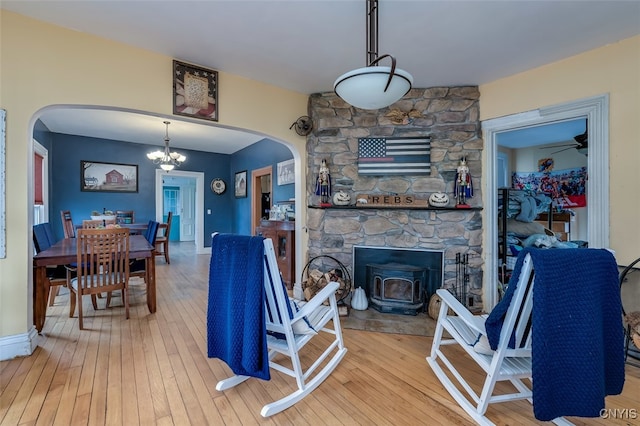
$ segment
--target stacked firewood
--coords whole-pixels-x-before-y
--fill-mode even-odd
[[[310,300],[330,282],[334,281],[339,283],[339,288],[335,293],[340,294],[344,292],[346,288],[346,284],[343,278],[343,274],[341,269],[333,269],[327,272],[323,272],[318,269],[309,269],[307,278],[302,283],[302,287],[305,298],[308,302]],[[323,303],[328,304],[328,300]]]
[[[630,332],[630,336],[633,342],[637,348],[640,348],[640,311],[635,311],[627,314],[624,318],[624,320],[628,326]]]

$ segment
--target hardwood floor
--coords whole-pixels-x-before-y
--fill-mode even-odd
[[[79,331],[77,318],[68,318],[68,292],[63,292],[48,310],[47,320],[36,350],[31,356],[0,363],[0,425],[153,425],[240,425],[261,424],[355,425],[474,424],[439,383],[425,361],[431,345],[431,338],[343,329],[348,353],[333,374],[313,393],[288,410],[267,419],[260,417],[260,407],[296,387],[289,377],[273,371],[271,381],[251,380],[223,393],[215,390],[216,381],[231,374],[220,360],[206,358],[206,319],[209,255],[197,255],[190,243],[172,243],[172,263],[168,266],[161,258],[157,258],[158,311],[149,315],[145,301],[144,286],[134,281],[130,287],[131,305],[130,319],[126,321],[119,297],[114,298],[111,309],[103,309],[105,299],[99,300],[99,310],[94,312],[89,299],[85,301],[85,331]],[[569,419],[579,425],[615,425],[640,424],[640,369],[629,365],[623,394],[606,398],[607,408],[634,410],[636,419],[629,415],[616,419]],[[498,425],[520,425],[543,424],[534,420],[531,405],[525,401],[491,406],[487,416]],[[477,379],[479,374],[469,363],[468,375]],[[305,349],[316,354],[315,338]]]

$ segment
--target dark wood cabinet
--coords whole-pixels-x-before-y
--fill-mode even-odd
[[[295,276],[295,221],[280,221],[262,220],[260,224],[256,229],[256,235],[262,236],[266,238],[271,238],[276,254],[277,262],[284,282],[287,288],[291,290],[296,279]]]

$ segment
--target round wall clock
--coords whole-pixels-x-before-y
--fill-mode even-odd
[[[225,192],[226,188],[226,183],[220,178],[216,178],[212,180],[210,185],[213,192],[219,195]]]

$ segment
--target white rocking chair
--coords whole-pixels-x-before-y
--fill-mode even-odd
[[[273,245],[272,239],[264,239],[264,279],[266,319],[268,356],[270,368],[279,371],[296,379],[298,389],[281,399],[263,406],[261,413],[263,417],[271,416],[290,407],[305,397],[321,384],[337,366],[347,352],[343,342],[335,293],[339,283],[331,282],[314,297],[297,311],[295,306],[290,310],[291,304],[280,276]],[[334,336],[332,341],[315,362],[305,370],[301,363],[299,352],[318,332],[325,332]],[[236,375],[216,383],[217,391],[224,391],[247,380],[250,376]],[[275,358],[279,353],[290,358],[291,369],[287,363],[282,364]],[[328,358],[323,369],[316,371]],[[333,324],[332,328],[326,327],[331,320]],[[279,338],[275,337],[272,333],[279,333]],[[322,304],[328,300],[328,306]]]
[[[534,281],[533,267],[531,257],[526,255],[519,277],[519,281],[504,320],[497,349],[493,352],[486,341],[485,321],[487,316],[473,315],[447,289],[439,289],[436,293],[442,299],[430,357],[426,358],[431,368],[443,385],[460,406],[480,425],[494,425],[485,415],[488,405],[494,403],[533,398],[531,388],[523,379],[530,379],[532,374],[530,321],[532,310],[532,293]],[[480,396],[476,393],[442,351],[441,347],[446,345],[459,345],[487,373]],[[494,389],[498,381],[509,381],[516,388],[514,393],[494,394]],[[445,366],[470,398],[469,399],[444,371],[438,360]],[[515,330],[515,349],[510,349],[508,345],[510,337]],[[469,361],[461,357],[455,360],[461,366]],[[560,418],[553,421],[557,424],[572,424]],[[444,339],[442,334],[446,330],[452,339]],[[484,350],[479,349],[479,345],[484,346]]]
[[[621,323],[621,305],[618,287],[618,269],[613,253],[603,249],[526,249],[520,253],[505,297],[488,316],[474,316],[445,289],[436,291],[442,300],[431,353],[427,360],[437,377],[460,406],[480,425],[493,425],[485,415],[489,404],[524,399],[532,403],[535,419],[560,424],[571,424],[562,416],[597,417],[605,405],[605,396],[622,393],[624,381],[624,338]],[[456,368],[468,363],[468,356],[446,356],[441,348],[446,345],[458,345],[487,373],[481,392],[477,393]],[[495,392],[496,382],[509,381],[516,390],[507,394],[503,388]],[[445,330],[452,338],[442,338]],[[442,365],[448,369],[449,375],[443,370]]]

